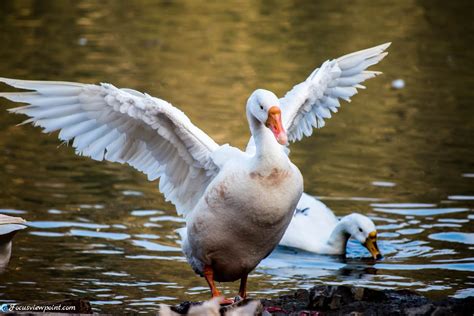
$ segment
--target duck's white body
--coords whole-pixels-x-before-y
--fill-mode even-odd
[[[339,221],[335,215],[325,204],[305,193],[304,193],[298,203],[290,224],[279,244],[283,246],[291,247],[305,250],[311,252],[323,254],[342,254],[346,252],[344,248],[337,249],[329,247],[327,243],[331,234]]]
[[[341,255],[346,253],[346,246],[349,238],[353,237],[365,245],[371,233],[376,232],[375,224],[367,217],[361,214],[353,213],[344,217],[339,220],[331,210],[324,204],[308,194],[303,193],[292,218],[291,222],[279,244],[283,246],[292,247],[319,254],[326,254]],[[372,253],[377,257],[378,248],[376,253]]]

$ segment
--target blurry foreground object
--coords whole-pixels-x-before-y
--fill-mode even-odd
[[[168,306],[164,304],[160,304],[160,309],[159,316],[176,316],[180,315],[197,316],[205,315],[208,316],[218,316],[222,315],[229,316],[252,316],[257,315],[257,310],[261,309],[261,305],[260,301],[256,300],[249,300],[242,301],[223,307],[219,305],[220,298],[216,297],[211,299],[200,304],[196,304],[191,306],[185,314],[179,313],[174,311]]]
[[[19,217],[14,217],[0,214],[0,272],[3,272],[6,268],[10,260],[12,248],[12,240],[17,231],[26,228],[26,221]]]

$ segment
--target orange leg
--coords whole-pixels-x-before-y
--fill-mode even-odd
[[[242,299],[246,299],[247,295],[246,289],[247,283],[247,276],[249,275],[245,275],[245,276],[241,278],[240,286],[239,291],[239,295]]]
[[[210,288],[212,294],[212,298],[222,296],[220,292],[215,285],[213,275],[214,277],[214,273],[212,267],[209,265],[205,265],[204,270],[204,277],[206,280]],[[220,304],[232,304],[233,300],[222,298]]]

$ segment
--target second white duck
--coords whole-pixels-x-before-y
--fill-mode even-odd
[[[377,233],[375,225],[371,219],[366,216],[357,213],[353,213],[343,217],[339,220],[331,210],[324,204],[308,194],[303,193],[290,224],[285,233],[279,245],[300,249],[314,253],[340,255],[346,253],[346,246],[348,241],[351,237],[357,240],[368,249],[374,259],[380,259],[382,256],[377,245]]]

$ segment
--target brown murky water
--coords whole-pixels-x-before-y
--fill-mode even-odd
[[[0,75],[5,77],[90,82],[110,82],[117,86],[134,88],[165,99],[182,109],[200,127],[218,142],[244,147],[249,135],[243,107],[249,94],[260,86],[282,94],[299,82],[324,60],[391,40],[390,55],[376,68],[386,74],[367,83],[368,89],[360,93],[312,137],[292,146],[292,158],[305,176],[305,191],[319,197],[340,216],[356,211],[372,216],[378,227],[385,259],[374,264],[360,245],[351,241],[348,258],[318,256],[279,249],[261,264],[250,278],[250,295],[264,297],[315,284],[354,284],[380,288],[411,288],[432,297],[474,295],[474,153],[474,98],[472,1],[390,1],[377,4],[371,1],[264,1],[199,3],[195,1],[0,1]],[[183,225],[170,204],[165,203],[156,186],[139,173],[126,166],[97,162],[74,155],[72,148],[61,146],[54,135],[45,135],[32,126],[14,126],[25,118],[0,111],[0,213],[19,214],[30,221],[30,227],[16,234],[10,266],[0,275],[0,303],[48,301],[74,297],[90,297],[97,312],[156,311],[159,302],[173,303],[187,299],[203,299],[209,295],[204,280],[196,277],[182,256],[175,230]],[[391,81],[400,78],[406,82],[405,89],[392,90]],[[227,293],[234,293],[237,285],[221,284]],[[5,100],[0,100],[2,109],[14,106]]]

